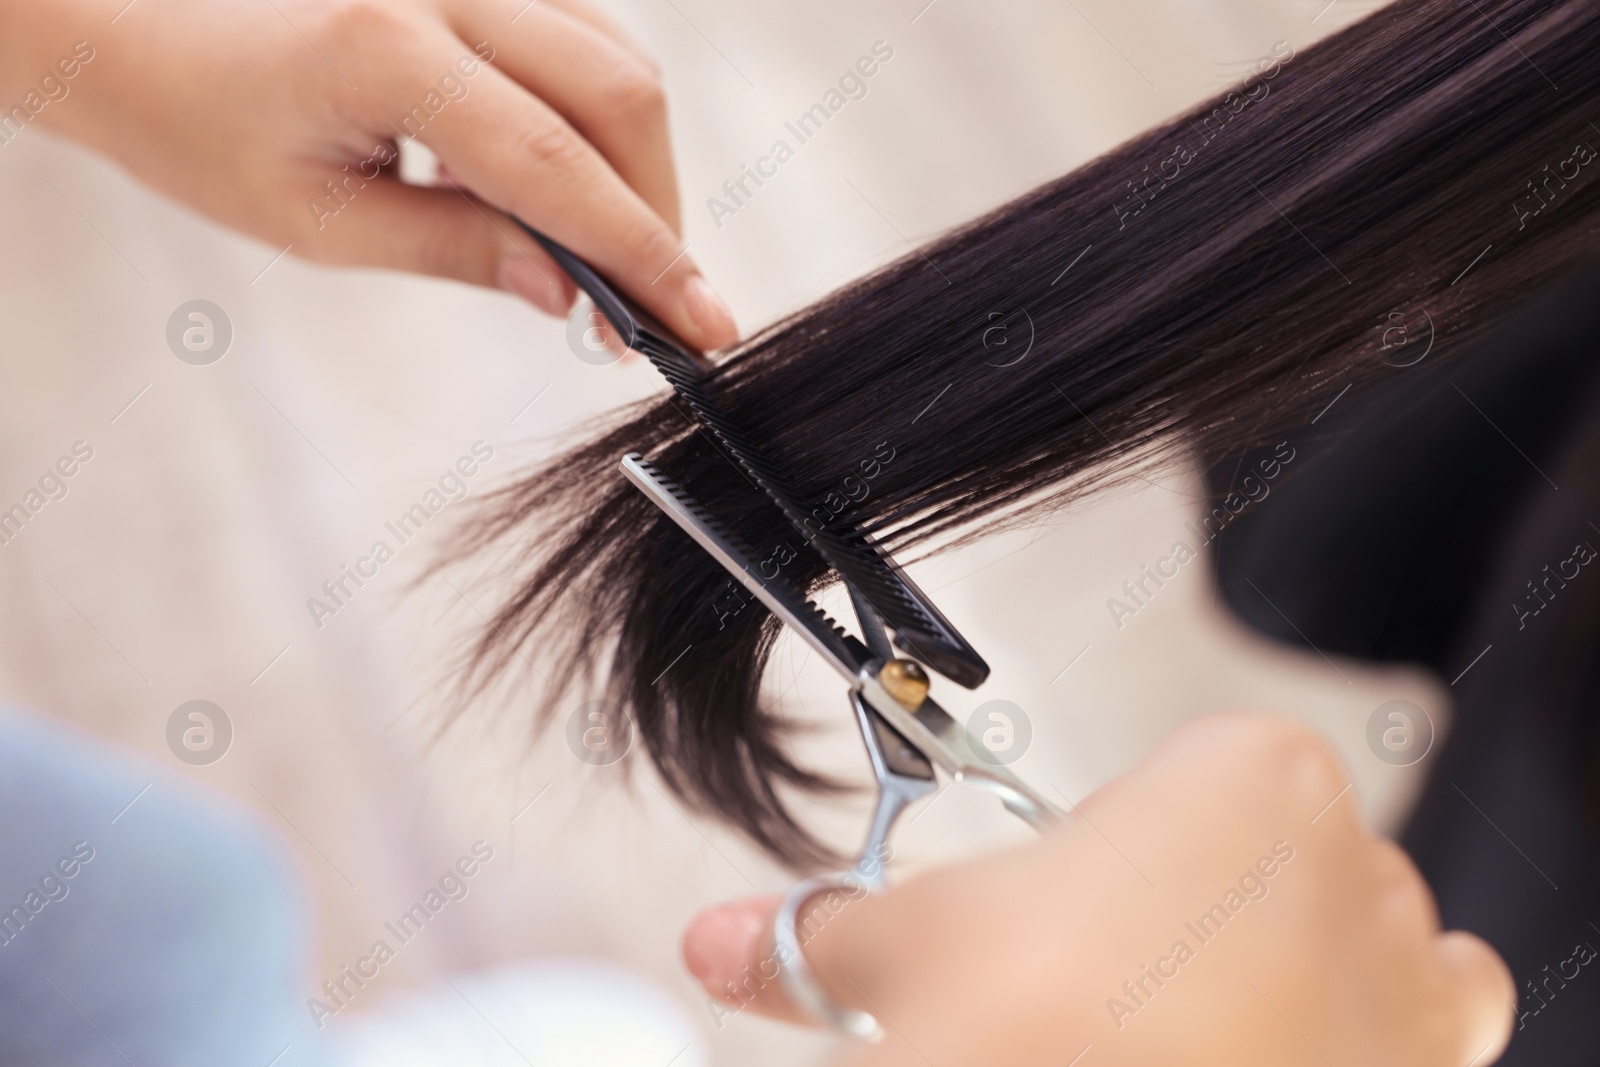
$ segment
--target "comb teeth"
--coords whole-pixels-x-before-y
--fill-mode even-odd
[[[823,635],[837,646],[835,654],[847,661],[864,662],[866,657],[856,641],[840,625],[781,574],[766,577],[753,562],[757,556],[742,539],[675,481],[652,463],[634,454],[630,458],[660,488],[668,493],[701,524],[722,542],[722,548],[740,564],[743,570],[765,588],[798,618],[811,624],[809,628],[814,634]]]

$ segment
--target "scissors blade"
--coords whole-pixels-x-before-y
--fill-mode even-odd
[[[682,487],[637,453],[629,453],[621,460],[621,468],[630,481],[698,543],[782,622],[794,630],[848,681],[854,683],[870,660],[870,652],[780,575],[764,576],[750,547],[691,497]]]
[[[998,764],[974,738],[930,697],[913,710],[905,709],[884,689],[875,672],[881,665],[864,644],[848,634],[781,576],[763,577],[750,548],[669,477],[635,452],[620,461],[624,475],[780,619],[794,630],[848,681],[879,784],[907,790],[906,802],[933,786],[933,766],[997,794],[1008,809],[1040,829],[1064,816],[1052,802]],[[879,811],[873,834],[885,833],[903,803]]]

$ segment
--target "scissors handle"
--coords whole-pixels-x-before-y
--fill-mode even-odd
[[[878,794],[869,831],[854,870],[872,892],[881,892],[886,883],[886,864],[889,858],[889,836],[897,819],[908,806],[938,788],[933,768],[927,757],[877,714],[862,698],[859,692],[851,692],[851,700],[878,786]]]
[[[837,911],[868,895],[884,893],[889,850],[888,839],[896,820],[910,804],[937,788],[932,763],[872,709],[856,690],[850,696],[878,787],[875,809],[866,840],[854,866],[847,871],[807,879],[790,888],[774,918],[772,938],[781,984],[791,1001],[812,1016],[862,1040],[877,1042],[885,1035],[880,1021],[870,1013],[837,1005],[823,991],[804,954],[804,946]]]
[[[885,1034],[881,1023],[873,1014],[835,1004],[823,991],[803,952],[804,945],[838,908],[885,890],[890,832],[907,806],[936,789],[935,762],[953,776],[997,794],[1006,808],[1039,830],[1065,818],[1065,814],[1008,770],[981,757],[985,751],[941,708],[926,696],[914,713],[901,706],[877,681],[876,662],[862,669],[860,684],[851,690],[851,698],[879,789],[868,837],[855,865],[848,871],[805,880],[788,891],[774,919],[772,940],[782,986],[793,1003],[821,1021],[865,1041],[879,1042]],[[805,911],[819,895],[824,902]],[[916,746],[906,740],[907,735],[920,738]]]
[[[779,982],[790,1001],[817,1020],[865,1041],[878,1042],[886,1035],[882,1025],[871,1013],[837,1005],[824,993],[803,952],[804,945],[822,929],[833,915],[873,892],[853,870],[809,879],[794,885],[784,898],[774,919],[773,938],[773,958],[777,961]],[[802,910],[820,896],[823,900],[802,914]]]

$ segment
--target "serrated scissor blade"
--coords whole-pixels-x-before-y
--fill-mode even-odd
[[[748,546],[662,471],[636,453],[629,453],[621,460],[621,468],[632,483],[642,491],[785,624],[792,628],[852,684],[871,657],[866,648],[779,574],[765,576]]]

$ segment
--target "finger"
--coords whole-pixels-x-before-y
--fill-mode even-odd
[[[1448,931],[1437,940],[1438,953],[1458,992],[1464,1044],[1461,1062],[1480,1067],[1493,1063],[1505,1049],[1511,1037],[1517,994],[1514,980],[1504,961],[1485,941],[1465,931]]]
[[[565,119],[498,69],[488,65],[476,74],[470,96],[432,116],[420,138],[480,196],[572,249],[606,275],[692,347],[704,350],[731,344],[738,336],[730,311],[702,277],[676,234]]]
[[[747,1010],[765,1017],[807,1024],[814,1022],[787,1001],[776,978],[776,963],[770,942],[773,919],[782,901],[778,896],[745,899],[707,909],[693,917],[682,939],[682,954],[686,967],[708,993],[736,1012]]]
[[[304,184],[311,191],[304,214],[296,217],[291,251],[303,258],[335,264],[387,268],[437,276],[513,292],[551,315],[565,315],[576,289],[547,254],[500,213],[454,189],[421,189],[384,177],[364,179],[359,172],[346,169],[307,176]]]
[[[595,148],[675,233],[679,230],[679,197],[668,132],[665,95],[655,71],[628,50],[580,18],[541,3],[515,14],[523,0],[479,0],[463,6],[455,18],[455,28],[466,40],[491,39],[495,65],[550,106]]]
[[[483,39],[493,41],[506,26],[520,23],[526,15],[537,7],[552,8],[582,21],[633,55],[653,72],[659,73],[659,67],[653,56],[646,50],[610,16],[582,0],[516,0],[515,10],[508,21],[501,24],[490,24]],[[480,4],[481,0],[462,0],[455,5],[455,13],[464,14]]]
[[[654,56],[636,41],[617,21],[584,0],[544,0],[552,6],[581,19],[609,37],[618,44],[632,52],[653,71],[659,74],[660,67]]]

